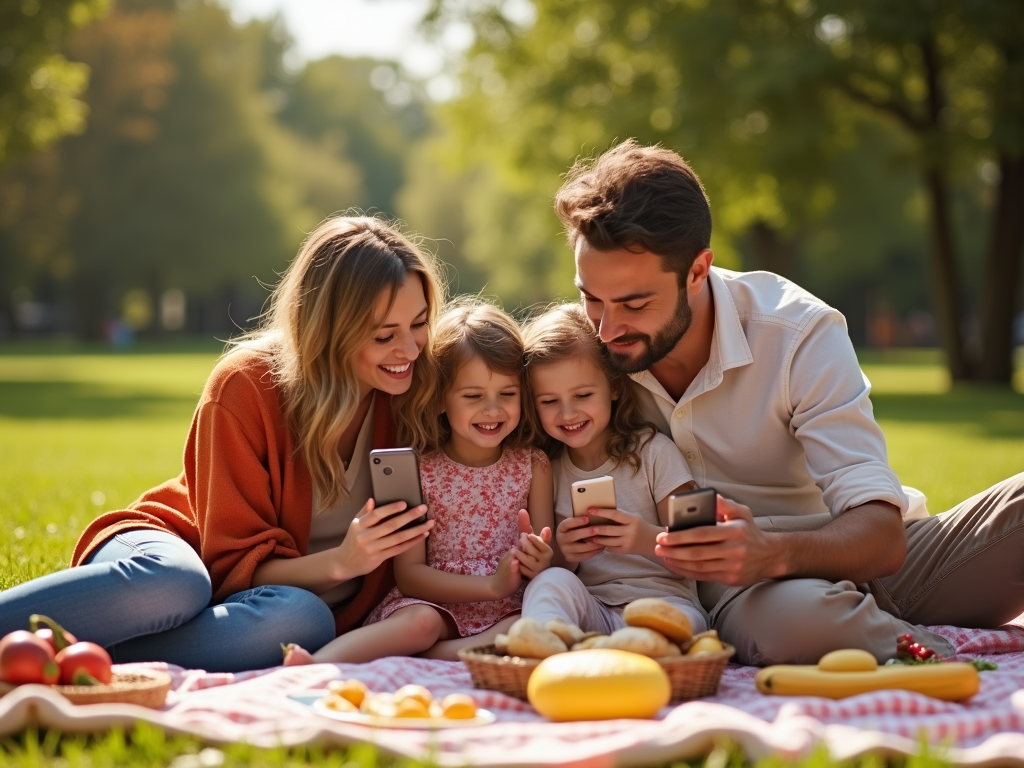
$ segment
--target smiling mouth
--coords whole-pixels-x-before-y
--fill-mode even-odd
[[[410,374],[412,369],[412,362],[408,362],[401,365],[380,365],[377,367],[390,376],[396,378],[404,378]]]
[[[560,429],[571,434],[577,432],[581,430],[590,423],[589,420],[587,420],[571,425],[561,425]]]
[[[496,433],[505,422],[494,422],[492,423],[476,423],[472,425],[478,430],[485,433]]]

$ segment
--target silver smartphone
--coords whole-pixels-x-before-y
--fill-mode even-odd
[[[397,501],[406,501],[408,510],[424,503],[420,481],[418,453],[412,448],[396,448],[394,449],[375,449],[370,451],[370,470],[374,501],[377,507]],[[407,524],[403,529],[424,523],[428,519],[425,513],[419,518]]]
[[[713,488],[703,488],[697,490],[679,494],[670,495],[668,505],[669,531],[677,531],[705,525],[717,525],[717,491]]]
[[[595,478],[574,482],[571,486],[572,509],[574,517],[587,516],[589,525],[618,525],[616,521],[588,513],[588,508],[609,509],[617,509],[613,476],[602,476]]]

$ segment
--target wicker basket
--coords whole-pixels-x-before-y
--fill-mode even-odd
[[[162,708],[172,683],[170,675],[159,671],[141,671],[125,674],[115,673],[110,684],[89,686],[61,685],[48,686],[53,690],[59,693],[74,704],[115,703],[130,703],[149,708]],[[0,682],[0,697],[11,691],[16,687]]]
[[[527,701],[527,683],[535,667],[541,662],[537,659],[499,655],[493,645],[464,649],[459,652],[459,657],[469,670],[475,687],[501,692]],[[717,691],[724,670],[735,651],[731,645],[723,644],[725,649],[717,653],[657,659],[668,675],[672,691],[671,703],[714,695]]]

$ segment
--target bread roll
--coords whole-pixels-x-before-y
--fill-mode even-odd
[[[568,647],[560,638],[535,619],[523,617],[516,621],[508,631],[508,653],[512,655],[530,658],[546,658],[555,654],[568,651]]]
[[[628,651],[655,658],[671,655],[672,644],[665,636],[654,630],[643,627],[626,627],[615,632],[610,636],[598,638],[592,648],[607,648]]]
[[[641,627],[655,630],[676,643],[683,643],[689,640],[693,634],[692,624],[686,614],[678,608],[664,600],[656,598],[642,598],[629,603],[624,610],[623,617],[626,623],[632,627]]]
[[[556,635],[569,647],[576,643],[580,642],[584,637],[583,631],[577,626],[562,619],[554,619],[546,623],[545,627]]]

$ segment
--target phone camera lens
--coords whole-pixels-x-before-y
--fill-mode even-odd
[[[581,487],[582,488],[577,488],[577,492],[579,493],[583,493],[587,490],[585,488]]]
[[[385,466],[383,470],[383,474],[386,476],[389,476],[393,474],[393,468],[389,466]]]
[[[379,465],[381,463],[381,459],[377,457],[376,456],[373,460],[373,462],[375,465]]]

